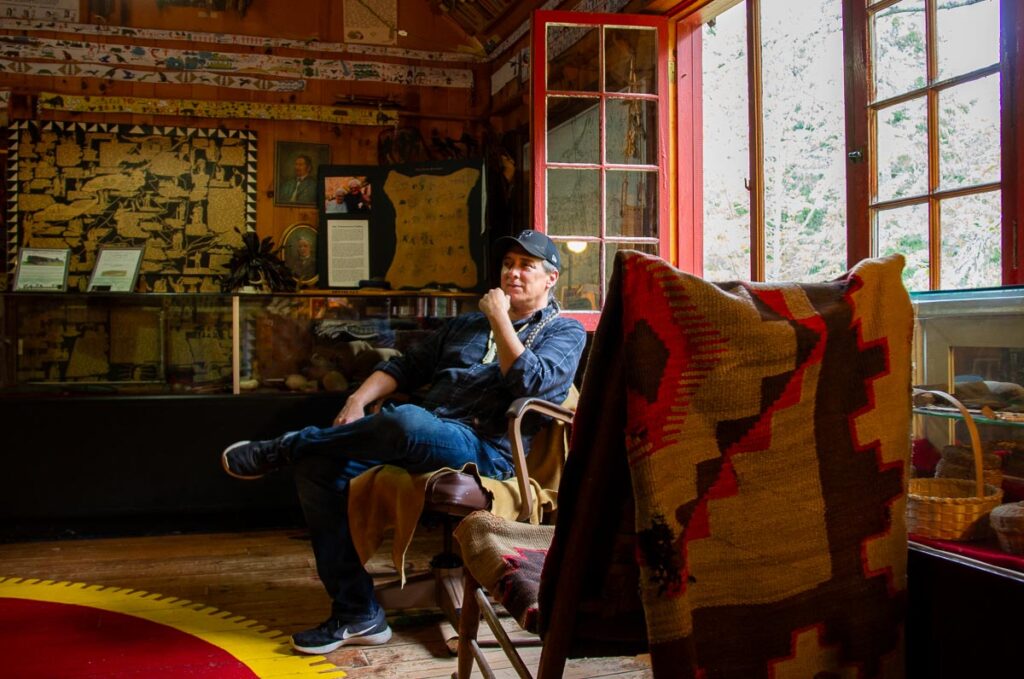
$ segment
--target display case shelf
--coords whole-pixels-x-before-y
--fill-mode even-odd
[[[343,392],[362,381],[378,361],[404,349],[451,317],[475,307],[478,296],[464,292],[370,291],[327,291],[280,294],[215,294],[3,293],[0,308],[0,396],[65,395],[71,396],[116,395],[120,396]]]
[[[978,430],[980,441],[986,450],[1002,456],[1004,501],[1020,499],[1024,486],[1024,413],[1019,412],[1024,401],[1024,286],[986,289],[913,293],[911,299],[915,310],[914,363],[914,470],[917,475],[926,476],[934,474],[945,447],[969,442],[969,428],[962,413],[943,402],[921,400],[919,392],[937,390],[951,395],[961,402]]]
[[[1018,413],[1006,414],[1002,417],[988,418],[979,411],[969,411],[976,424],[1024,428],[1024,414]],[[913,412],[916,414],[962,421],[963,417],[959,412],[952,408],[928,406],[918,406],[913,408]],[[1010,419],[1014,417],[1020,419]]]

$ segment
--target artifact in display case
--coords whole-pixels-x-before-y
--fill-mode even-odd
[[[927,389],[940,389],[953,395],[965,405],[972,414],[994,420],[1024,423],[1024,291],[1023,287],[1008,287],[974,290],[915,293],[911,295],[916,312],[915,353],[915,386]],[[934,403],[926,407],[952,413],[956,410],[945,404]]]
[[[15,293],[3,295],[3,364],[0,385],[4,391],[23,393],[147,393],[231,391],[231,308],[229,299],[189,295],[174,297],[163,295],[124,296],[80,293],[23,295]]]
[[[3,293],[0,309],[0,394],[224,394],[248,392],[343,392],[361,382],[379,362],[401,351],[446,320],[475,304],[475,294],[374,293],[338,295],[296,294],[162,294],[122,295],[99,293]]]
[[[919,390],[936,390],[953,395],[966,408],[964,413],[927,393],[918,393],[914,400],[914,411],[921,416],[915,423],[914,464],[916,474],[973,479],[974,471],[970,464],[968,418],[977,425],[982,444],[984,475],[988,481],[1000,480],[1011,499],[1024,491],[1024,287],[1006,287],[974,290],[911,293],[916,314],[915,329],[914,385]]]

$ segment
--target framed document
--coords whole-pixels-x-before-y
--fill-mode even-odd
[[[327,218],[323,237],[325,241],[325,255],[322,260],[325,268],[325,275],[321,280],[321,286],[325,281],[328,288],[341,287],[358,287],[360,281],[370,278],[369,233],[369,221],[365,219],[335,219]]]
[[[140,247],[120,248],[101,247],[97,255],[96,262],[89,280],[87,291],[92,292],[134,292],[144,248]]]
[[[14,284],[14,291],[66,291],[70,254],[70,249],[22,248],[19,254],[19,259]]]

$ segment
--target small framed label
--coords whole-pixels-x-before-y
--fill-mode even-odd
[[[133,292],[137,281],[144,249],[140,247],[136,248],[114,248],[102,247],[98,252],[96,262],[89,280],[87,291],[92,292]]]
[[[14,291],[66,291],[70,256],[70,249],[22,248],[19,254],[19,259],[14,284]]]

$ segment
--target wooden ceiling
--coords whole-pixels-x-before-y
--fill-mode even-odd
[[[478,46],[481,54],[489,54],[526,21],[534,9],[544,4],[543,0],[429,0],[431,7],[453,21]]]

